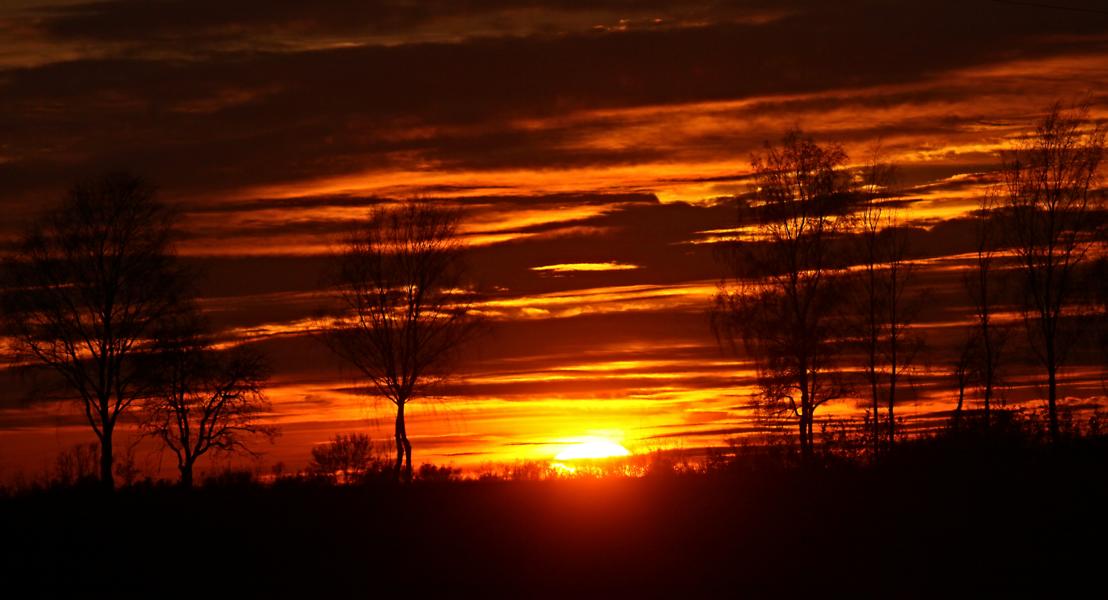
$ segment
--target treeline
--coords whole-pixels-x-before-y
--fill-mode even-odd
[[[591,480],[619,478],[673,478],[680,481],[725,479],[745,475],[773,476],[797,470],[848,473],[871,472],[909,463],[929,470],[991,468],[1002,463],[1008,470],[1026,464],[1102,461],[1108,449],[1108,414],[1098,409],[1080,417],[1069,411],[1062,411],[1058,424],[1062,447],[1052,445],[1047,411],[1022,407],[994,409],[987,427],[981,410],[967,414],[960,423],[949,419],[940,426],[910,435],[899,433],[896,453],[883,456],[883,461],[872,461],[868,421],[855,419],[823,419],[816,424],[811,456],[802,454],[797,436],[771,431],[732,438],[726,446],[659,448],[641,451],[625,457],[577,460],[565,463],[536,459],[485,463],[463,471],[455,466],[423,463],[413,470],[412,484],[428,485]],[[212,467],[196,478],[196,485],[208,488],[372,488],[387,491],[397,488],[391,445],[377,442],[364,433],[344,433],[312,448],[307,466],[294,470],[280,462],[264,467]],[[0,498],[99,488],[99,444],[78,444],[59,454],[52,467],[32,480],[22,476],[0,485]],[[116,461],[114,472],[118,487],[135,491],[159,489],[178,485],[142,472],[131,445]]]
[[[755,410],[769,423],[792,422],[802,458],[813,458],[819,407],[836,399],[863,399],[867,406],[864,435],[871,458],[892,450],[901,437],[897,406],[922,358],[926,341],[917,320],[929,297],[917,280],[925,260],[914,256],[895,167],[884,161],[879,147],[860,167],[849,167],[847,154],[837,144],[820,145],[797,129],[753,158],[755,188],[739,219],[740,237],[719,252],[732,277],[721,285],[712,308],[712,328],[723,343],[751,358],[757,369]],[[932,349],[925,358],[946,366],[957,393],[951,407],[951,425],[956,429],[969,426],[967,394],[976,391],[983,409],[973,424],[987,430],[993,426],[1005,369],[1015,358],[1011,349],[1018,329],[1041,370],[1035,381],[1046,391],[1046,432],[1053,445],[1063,440],[1058,372],[1083,346],[1096,356],[1105,357],[1105,205],[1099,177],[1105,154],[1105,129],[1090,118],[1087,106],[1067,109],[1055,104],[1033,132],[1002,153],[997,182],[987,190],[973,216],[975,233],[970,267],[963,272],[964,300],[971,310],[954,355],[944,357]]]
[[[173,242],[177,213],[156,198],[153,186],[132,174],[112,173],[73,186],[61,204],[29,225],[0,272],[0,306],[3,310],[3,333],[15,342],[11,364],[41,367],[54,374],[66,396],[75,397],[97,440],[98,479],[107,490],[115,487],[115,436],[120,420],[136,419],[142,435],[156,440],[175,458],[181,486],[191,487],[197,462],[213,454],[254,454],[258,438],[272,440],[280,430],[263,422],[272,409],[264,391],[270,370],[264,357],[234,340],[218,339],[200,306],[196,291],[199,275],[178,262]],[[375,210],[344,239],[344,250],[334,260],[325,283],[338,300],[320,337],[336,355],[358,369],[371,391],[396,405],[394,479],[413,479],[412,452],[405,425],[405,407],[448,375],[462,345],[479,332],[481,322],[470,308],[473,292],[461,278],[461,246],[456,233],[460,213],[425,201],[410,201]]]
[[[897,172],[879,148],[854,164],[838,144],[820,144],[796,129],[752,158],[754,189],[740,201],[737,239],[716,245],[730,275],[712,301],[712,329],[720,342],[752,360],[757,370],[755,412],[768,428],[788,422],[800,461],[811,463],[830,446],[863,448],[869,460],[890,452],[907,437],[898,411],[911,378],[925,360],[925,343],[918,321],[927,299],[919,281],[922,263],[913,248]],[[264,391],[270,373],[264,357],[213,332],[197,299],[197,275],[178,262],[173,242],[177,213],[157,199],[153,187],[136,176],[117,173],[74,185],[62,204],[30,225],[2,266],[3,335],[15,341],[12,364],[48,368],[78,404],[97,441],[96,451],[69,458],[85,466],[94,454],[99,482],[110,490],[118,477],[133,480],[114,452],[119,421],[135,418],[143,435],[158,441],[175,459],[181,485],[192,485],[196,463],[213,454],[256,453],[257,442],[278,436],[279,430],[263,423],[271,408]],[[1104,193],[1099,179],[1105,151],[1105,132],[1084,107],[1053,106],[1034,131],[1002,154],[998,179],[973,213],[975,239],[962,287],[972,314],[952,355],[926,356],[926,361],[944,365],[956,394],[951,400],[950,431],[1008,427],[1016,416],[999,408],[1004,374],[1018,329],[1041,368],[1038,381],[1046,391],[1045,437],[1057,446],[1066,435],[1066,413],[1059,407],[1058,374],[1084,343],[1103,359],[1108,345]],[[457,210],[418,200],[377,207],[345,237],[324,282],[338,303],[325,318],[318,338],[362,376],[368,392],[389,399],[396,408],[393,442],[386,451],[362,436],[341,436],[313,450],[313,466],[301,475],[338,483],[375,477],[401,481],[457,477],[448,467],[414,467],[404,414],[408,403],[430,394],[462,358],[461,350],[485,329],[475,305],[481,300],[466,276]],[[829,401],[862,400],[867,414],[859,424],[821,420],[818,409]],[[1008,431],[1034,429],[1026,416],[1021,426]],[[980,400],[981,411],[968,409],[972,399]]]
[[[182,485],[191,485],[196,461],[213,452],[252,452],[246,442],[253,436],[273,437],[277,430],[258,421],[270,409],[263,390],[268,373],[263,357],[245,348],[220,349],[195,296],[196,275],[177,262],[173,241],[176,213],[156,199],[154,188],[137,176],[113,173],[73,186],[61,204],[31,224],[3,264],[2,299],[4,333],[16,341],[12,364],[35,364],[53,372],[69,397],[75,397],[99,443],[96,455],[100,482],[109,489],[115,484],[115,434],[121,418],[137,417],[141,433],[158,440],[175,458]]]

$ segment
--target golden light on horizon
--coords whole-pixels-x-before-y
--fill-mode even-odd
[[[586,459],[598,459],[629,456],[630,452],[620,444],[612,440],[603,438],[588,438],[567,448],[555,456],[555,460],[564,461]]]

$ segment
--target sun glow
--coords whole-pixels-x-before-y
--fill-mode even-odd
[[[629,456],[630,452],[620,444],[611,440],[600,438],[595,438],[582,441],[567,448],[555,456],[555,459],[561,461],[583,459],[594,459]]]

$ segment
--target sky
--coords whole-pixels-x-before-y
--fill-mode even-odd
[[[155,183],[162,199],[181,208],[178,252],[202,272],[203,307],[225,342],[258,348],[272,361],[270,420],[284,431],[261,461],[302,468],[312,447],[338,433],[365,432],[383,441],[391,437],[391,404],[358,394],[358,374],[340,364],[312,331],[313,317],[327,301],[320,277],[341,233],[378,204],[417,196],[462,206],[471,273],[485,292],[493,325],[440,397],[417,401],[408,411],[416,461],[461,464],[549,458],[572,442],[595,438],[613,439],[636,451],[714,446],[751,430],[752,363],[716,343],[706,313],[724,270],[712,248],[737,225],[737,199],[751,192],[751,154],[797,125],[821,142],[841,144],[857,166],[876,143],[897,166],[914,255],[921,261],[916,287],[929,295],[917,325],[934,349],[915,372],[902,409],[924,423],[950,407],[952,393],[943,349],[955,345],[966,317],[960,276],[973,242],[967,217],[994,176],[999,153],[1027,133],[1053,101],[1088,101],[1093,118],[1108,118],[1108,11],[1100,2],[900,1],[480,1],[110,0],[103,1],[7,0],[0,8],[0,247],[7,249],[25,221],[54,205],[73,182],[108,170],[127,169]],[[41,391],[38,379],[10,366],[0,373],[0,477],[40,470],[62,449],[95,439],[73,404]],[[1063,392],[1072,404],[1085,404],[1103,394],[1098,366],[1079,356],[1063,376]],[[1012,403],[1042,397],[1032,371],[1017,365],[1007,377]],[[820,409],[825,416],[857,416],[859,400],[845,399]],[[141,458],[153,471],[172,461],[156,455]]]

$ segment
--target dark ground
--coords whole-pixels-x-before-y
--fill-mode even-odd
[[[92,595],[298,597],[363,597],[401,588],[406,598],[437,590],[451,595],[633,597],[849,595],[858,596],[1071,595],[1104,593],[1107,491],[1105,445],[1089,443],[1077,449],[991,453],[978,449],[910,450],[878,467],[826,466],[811,470],[742,463],[712,475],[649,476],[641,479],[416,484],[410,487],[332,487],[303,484],[210,486],[189,492],[167,487],[124,489],[109,497],[93,489],[51,490],[0,500],[0,532],[6,597]]]

